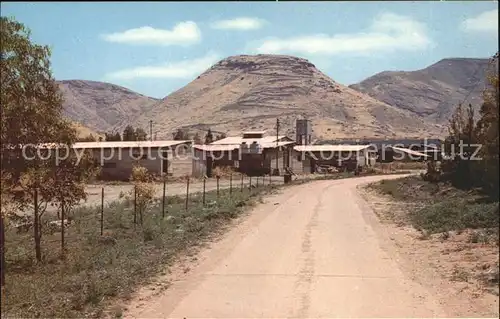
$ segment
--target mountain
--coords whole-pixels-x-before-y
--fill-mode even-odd
[[[489,59],[455,58],[449,58],[440,61],[428,67],[421,70],[407,72],[403,71],[387,71],[379,73],[349,87],[358,91],[369,95],[392,106],[411,112],[416,116],[420,116],[433,123],[446,124],[458,104],[464,102],[464,106],[471,102],[478,110],[482,102],[481,93],[485,86],[485,79],[489,64]]]
[[[336,82],[321,72],[310,61],[300,58],[282,55],[242,55],[229,57],[220,61],[187,85],[145,109],[135,122],[138,126],[147,127],[149,121],[154,120],[154,132],[158,133],[158,138],[170,138],[176,129],[183,128],[193,131],[211,129],[216,132],[223,132],[236,135],[245,130],[267,130],[275,133],[275,124],[278,117],[281,123],[280,133],[294,134],[295,118],[304,117],[312,120],[314,137],[322,139],[348,137],[417,137],[441,135],[443,128],[438,125],[426,123],[421,117],[395,106],[390,105]]]
[[[94,81],[72,80],[67,80],[63,81],[57,81],[63,96],[64,115],[68,118],[81,124],[93,130],[101,132],[124,127],[126,124],[133,123],[139,114],[154,104],[157,100],[132,91],[123,87],[112,84]]]

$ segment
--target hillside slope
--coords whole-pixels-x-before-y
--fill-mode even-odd
[[[485,86],[485,76],[488,65],[488,59],[456,58],[442,60],[422,70],[408,72],[400,71],[385,71],[368,78],[361,82],[350,86],[350,88],[369,95],[383,102],[401,109],[407,110],[432,122],[440,124],[446,124],[457,105],[465,100],[465,104],[471,103],[478,109],[482,101],[481,94]]]
[[[90,136],[88,135],[92,135],[95,139],[98,139],[100,137],[104,137],[104,134],[102,134],[91,129],[85,126],[80,123],[73,121],[72,120],[72,125],[75,130],[76,130],[78,139],[79,138],[86,138]]]
[[[379,101],[367,95],[337,83],[321,72],[307,60],[290,56],[278,55],[231,56],[217,63],[190,83],[157,103],[143,113],[136,121],[136,125],[145,126],[151,118],[154,122],[154,131],[158,132],[158,137],[170,137],[174,130],[182,127],[194,130],[198,129],[205,130],[209,127],[213,130],[236,134],[244,130],[275,130],[276,119],[278,116],[282,124],[281,133],[294,134],[295,118],[304,116],[312,120],[315,138],[364,137],[414,137],[435,135],[443,132],[440,126],[425,123],[420,117],[415,117],[412,113]]]
[[[157,100],[140,94],[127,89],[123,87],[112,84],[92,81],[74,80],[57,81],[63,96],[64,115],[70,119],[96,131],[107,131],[117,127],[122,127],[129,123],[133,123],[139,114],[153,105]]]

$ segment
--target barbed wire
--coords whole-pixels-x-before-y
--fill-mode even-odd
[[[71,211],[66,213],[66,218],[71,220],[75,223],[86,222],[90,221],[99,223],[101,206],[98,204],[88,204],[84,203],[83,206],[76,207]],[[232,186],[232,190],[236,194],[251,187],[251,186],[260,188],[279,185],[284,183],[281,181],[272,180],[271,184],[269,183],[269,179],[264,178],[254,179],[251,183],[249,179],[245,180],[242,184],[239,180],[235,180]],[[125,205],[124,210],[120,213],[130,213],[133,217],[133,199],[117,198],[105,198],[104,202],[108,204],[104,206],[104,212],[103,213],[105,216],[109,214],[109,210],[114,208],[109,204],[118,203],[118,205]],[[177,205],[184,205],[186,193],[169,195],[165,194],[166,206],[171,208]],[[44,219],[46,218],[40,220],[42,224],[42,230],[52,227],[55,227],[49,223],[56,221],[60,221],[60,219]],[[189,193],[190,198],[196,198],[196,202],[200,203],[200,198],[203,194],[203,190],[198,190]],[[26,226],[32,222],[31,216],[26,215],[26,222],[21,224],[11,224],[12,228],[16,228]],[[183,200],[180,202],[173,202],[169,203],[168,198],[180,197]],[[205,193],[212,193],[211,196],[215,196],[216,188],[212,189],[206,189]],[[162,200],[162,196],[154,197],[154,203],[159,204]],[[221,187],[220,190],[226,192],[230,191],[230,188],[227,184],[225,187]],[[79,209],[84,209],[85,213],[79,213]],[[49,213],[56,214],[55,210]],[[223,197],[227,199],[227,194]]]

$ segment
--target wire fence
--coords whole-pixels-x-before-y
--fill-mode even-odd
[[[47,228],[52,232],[60,230],[65,226],[76,220],[83,222],[93,221],[98,223],[101,237],[106,229],[105,220],[106,212],[116,207],[120,203],[125,203],[123,209],[132,210],[134,224],[142,223],[141,219],[145,212],[141,211],[139,203],[137,188],[132,184],[124,185],[101,185],[99,191],[93,185],[87,192],[90,199],[84,203],[63,214],[57,206],[48,206],[46,210],[35,214],[28,211],[10,225],[16,228],[18,233],[26,232],[33,227],[36,214],[44,215],[43,220],[40,215],[37,223],[41,224],[43,228]],[[248,176],[240,174],[229,176],[223,179],[218,176],[212,179],[193,180],[188,177],[183,183],[177,182],[168,183],[167,178],[160,184],[155,184],[154,196],[151,200],[155,208],[159,208],[161,214],[164,218],[170,198],[175,198],[174,202],[183,202],[186,212],[195,203],[199,202],[200,196],[202,207],[207,204],[207,194],[215,192],[215,197],[210,199],[212,204],[223,197],[225,201],[238,193],[283,185],[284,181],[284,176]],[[35,189],[33,207],[39,207],[39,197]]]

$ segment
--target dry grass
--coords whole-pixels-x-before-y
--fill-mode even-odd
[[[240,176],[242,174],[235,172],[235,171],[232,167],[228,166],[224,166],[220,167],[215,167],[213,170],[213,176],[218,176],[222,178],[229,178],[231,175],[236,176],[236,175]]]

